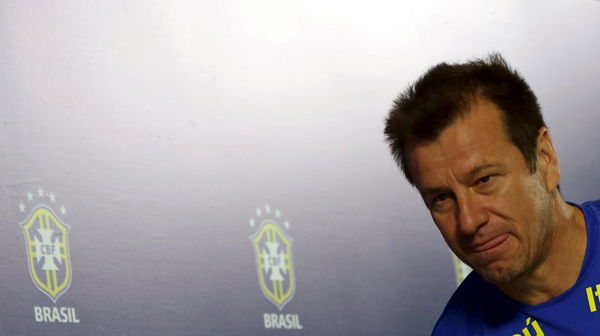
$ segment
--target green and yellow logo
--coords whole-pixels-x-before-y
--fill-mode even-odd
[[[461,284],[464,279],[469,275],[472,270],[469,266],[460,260],[456,255],[452,254],[453,259],[456,278],[456,282],[457,286]]]
[[[27,193],[28,203],[32,205],[29,214],[25,220],[19,223],[24,234],[29,270],[32,280],[38,289],[47,295],[54,302],[69,289],[72,276],[69,248],[69,233],[70,227],[62,221],[58,215],[53,211],[52,206],[57,201],[53,192],[48,195],[40,188],[35,199],[32,192]],[[27,207],[22,201],[19,205],[20,212],[24,213]],[[63,204],[60,208],[60,213],[66,216],[66,209]]]
[[[596,284],[595,286],[586,288],[586,294],[588,301],[590,312],[595,312],[597,311],[597,307],[596,300],[600,301],[600,284]]]
[[[545,335],[542,329],[537,321],[532,319],[531,317],[528,317],[525,322],[526,323],[526,327],[522,329],[521,334],[513,334],[513,336],[543,336]],[[532,327],[534,333],[531,332],[529,327]]]
[[[260,218],[259,223],[253,219],[250,220],[250,225],[254,227],[258,226],[256,233],[250,237],[254,249],[259,283],[261,289],[266,298],[282,310],[287,303],[293,298],[295,290],[295,282],[293,261],[292,254],[292,238],[287,235],[279,224],[281,221],[281,212],[277,209],[272,209],[268,204],[263,208],[256,208],[256,214]],[[283,221],[283,226],[288,230],[290,225],[288,221]]]

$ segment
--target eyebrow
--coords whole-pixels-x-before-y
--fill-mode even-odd
[[[485,164],[472,168],[467,174],[467,180],[471,180],[478,176],[483,171],[487,169],[494,168],[499,169],[503,171],[507,168],[505,165],[498,163],[488,163],[490,164]],[[451,189],[443,187],[434,187],[430,188],[424,188],[420,193],[423,198],[428,195],[448,192]]]
[[[467,176],[469,180],[470,180],[476,177],[483,171],[487,169],[494,168],[498,168],[504,171],[507,167],[503,164],[497,163],[489,163],[491,164],[486,164],[475,167],[468,172]]]
[[[426,188],[421,192],[421,196],[424,198],[426,198],[426,196],[433,194],[438,194],[443,193],[449,191],[449,189],[447,188],[439,188],[435,187],[437,188]]]

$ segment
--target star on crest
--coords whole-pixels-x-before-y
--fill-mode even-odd
[[[44,190],[40,185],[36,190],[32,191],[32,190],[27,191],[25,195],[27,199],[27,203],[22,201],[18,204],[19,212],[24,213],[28,207],[29,202],[37,202],[35,199],[36,197],[40,199],[41,202],[45,202],[42,200],[48,199],[52,203],[56,203],[57,197],[55,193]],[[59,209],[60,214],[65,215],[67,214],[67,209],[63,203]]]
[[[267,203],[262,207],[260,206],[255,209],[256,216],[262,217],[266,215],[271,215],[268,217],[275,217],[273,218],[269,218],[273,220],[278,219],[274,222],[279,222],[282,216],[281,210],[277,208],[271,207],[271,205]],[[255,228],[258,223],[254,218],[250,218],[248,224],[249,222],[250,227]],[[289,221],[285,220],[283,223],[283,227],[287,230],[289,230],[291,225]],[[258,222],[262,221],[259,217]]]

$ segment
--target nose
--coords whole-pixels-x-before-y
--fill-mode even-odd
[[[457,206],[458,208],[456,213],[459,230],[465,235],[472,235],[477,231],[479,227],[487,223],[488,219],[488,214],[480,195],[471,194],[468,192],[460,196],[457,195]]]

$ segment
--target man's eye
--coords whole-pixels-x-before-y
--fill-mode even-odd
[[[477,180],[479,181],[477,181],[479,184],[484,183],[488,183],[491,178],[491,176],[489,175],[487,176],[485,176]]]
[[[449,197],[448,194],[440,194],[436,196],[433,201],[435,202],[433,203],[441,202],[445,200]]]
[[[453,201],[452,199],[456,197],[453,192],[447,192],[445,193],[441,193],[436,195],[432,197],[428,203],[428,208],[432,211],[438,212],[442,212],[447,211],[450,207]]]

